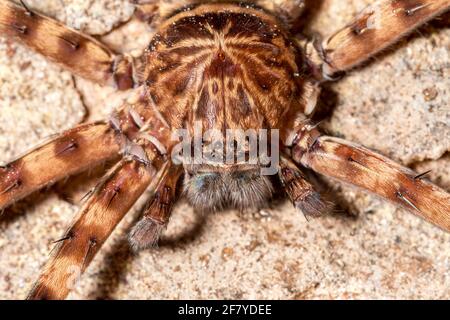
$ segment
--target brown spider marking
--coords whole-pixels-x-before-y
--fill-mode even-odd
[[[161,223],[166,223],[168,220],[168,216],[174,199],[174,195],[171,186],[164,185],[162,189],[157,191],[149,207],[148,212],[148,216],[151,216],[155,220]]]
[[[23,185],[22,174],[22,160],[18,160],[4,167],[0,167],[0,175],[5,177],[0,182],[0,195],[4,195],[11,192],[16,190]]]
[[[211,126],[215,123],[217,115],[218,109],[211,100],[210,97],[207,87],[204,87],[201,94],[197,104],[197,107],[195,112],[197,117],[200,118],[205,119],[207,123],[211,124]]]
[[[70,155],[76,151],[79,147],[78,139],[80,139],[80,137],[76,137],[78,136],[72,134],[59,140],[55,142],[54,152],[56,156],[63,156]]]
[[[231,98],[233,99],[232,107],[234,107],[233,109],[237,111],[235,115],[237,117],[241,117],[239,116],[245,117],[249,116],[252,111],[252,107],[248,96],[243,88],[242,84],[238,84],[237,91],[238,99]]]
[[[185,74],[187,75],[179,77],[175,76],[174,79],[172,92],[175,97],[183,94],[187,88],[191,79],[191,77],[189,74]],[[214,91],[216,87],[213,87],[213,93]],[[168,81],[173,80],[169,78]]]
[[[212,93],[215,95],[217,95],[219,91],[219,86],[217,82],[218,81],[213,81],[212,88]]]
[[[301,211],[307,219],[310,217],[317,217],[329,211],[329,206],[322,200],[321,196],[307,180],[300,170],[292,164],[288,165],[285,161],[281,166],[281,169],[279,173],[280,178],[285,190],[291,201],[297,209]]]
[[[368,166],[364,163],[369,160],[363,155],[349,147],[344,145],[340,146],[337,146],[334,151],[336,155],[338,155],[340,159],[344,159],[351,165],[349,165],[344,162],[339,163],[339,168],[335,168],[343,171],[348,175],[358,175],[359,169],[360,171],[363,167],[365,170]],[[323,150],[323,146],[320,146],[320,149]]]
[[[62,56],[71,55],[77,51],[82,47],[83,43],[81,39],[76,39],[74,35],[70,33],[66,33],[68,34],[63,34],[57,37],[62,41],[59,41],[59,42],[60,53]]]

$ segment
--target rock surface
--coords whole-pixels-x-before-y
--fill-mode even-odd
[[[413,298],[450,299],[450,235],[412,215],[366,193],[329,181],[325,181],[332,193],[348,210],[308,222],[285,201],[273,204],[271,208],[256,214],[242,214],[232,211],[206,216],[195,214],[189,206],[183,203],[178,206],[158,248],[134,255],[129,252],[125,235],[138,214],[136,209],[126,217],[89,268],[70,298],[117,298],[121,299],[198,298],[314,299],[321,298]],[[450,191],[450,128],[450,30],[447,26],[436,27],[431,24],[364,67],[356,70],[329,89],[337,93],[337,103],[327,115],[326,129],[330,132],[373,148],[421,172],[431,169],[430,179]],[[111,89],[98,87],[71,75],[17,44],[0,39],[0,152],[2,161],[8,161],[49,135],[71,127],[88,116],[93,119],[107,115],[110,110],[121,103],[124,95],[113,95]],[[62,200],[53,188],[7,212],[0,222],[0,299],[15,299],[24,297],[52,248],[51,242],[61,235],[79,207]],[[27,0],[28,4],[74,27],[96,35],[105,34],[131,17],[132,8],[126,1],[112,0],[35,1]],[[346,23],[371,0],[340,1],[324,0],[314,6],[307,27],[326,36]],[[144,27],[134,23],[106,35],[105,41],[117,48],[122,47],[137,52],[148,37]],[[324,95],[323,105],[330,105],[333,95]]]

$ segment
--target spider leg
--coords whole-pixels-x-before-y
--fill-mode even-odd
[[[410,0],[406,1],[396,0],[382,0],[376,2],[364,11],[351,23],[330,37],[323,43],[322,47],[323,65],[324,78],[330,78],[338,72],[348,70],[357,65],[367,60],[380,51],[391,45],[420,25],[443,13],[450,8],[450,0]]]
[[[177,197],[176,191],[178,182],[182,172],[182,167],[170,164],[163,170],[162,177],[157,186],[154,194],[145,211],[141,220],[135,225],[130,233],[129,238],[130,244],[134,251],[137,251],[153,247],[157,244],[161,233],[169,221],[172,209]]]
[[[157,17],[159,13],[160,8],[159,4],[159,0],[149,0],[151,1],[145,0],[147,1],[139,0],[131,0],[132,3],[136,5],[135,15],[137,18],[143,22],[149,23],[149,24],[153,22],[155,17]]]
[[[116,55],[107,47],[93,38],[71,29],[59,22],[32,11],[25,6],[20,6],[5,0],[0,0],[0,34],[7,37],[14,37],[29,47],[53,61],[60,64],[73,73],[103,85],[113,85],[122,91],[134,87],[133,70],[133,62],[131,57],[120,55]]]
[[[319,192],[316,191],[313,185],[309,182],[305,176],[297,166],[289,160],[283,157],[282,157],[280,165],[279,175],[283,186],[287,194],[294,205],[294,206],[304,214],[306,218],[319,216],[329,211],[329,207],[328,203],[324,202]]]
[[[112,159],[118,155],[120,151],[120,144],[113,129],[106,123],[101,122],[92,124],[83,125],[67,131],[18,159],[4,166],[0,167],[0,210],[23,198],[29,194],[63,178],[77,173],[108,160]]]
[[[51,257],[29,295],[27,299],[64,299],[68,294],[81,274],[85,271],[92,259],[120,221],[151,183],[151,181],[164,164],[162,157],[146,147],[148,158],[152,160],[151,163],[144,163],[135,159],[124,159],[108,174],[94,192],[62,239],[58,241]]]
[[[401,206],[445,230],[450,232],[450,194],[444,190],[421,178],[422,177],[411,170],[402,166],[383,156],[365,148],[337,138],[326,136],[312,138],[308,136],[309,132],[298,140],[293,149],[293,157],[295,161],[323,175],[360,187]]]

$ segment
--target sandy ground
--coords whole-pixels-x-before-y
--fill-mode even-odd
[[[412,215],[368,194],[324,179],[325,188],[340,206],[335,214],[307,222],[287,201],[279,201],[261,213],[243,214],[232,211],[206,216],[197,214],[183,202],[177,208],[158,249],[130,254],[125,237],[138,212],[133,209],[105,245],[71,295],[71,299],[154,299],[179,298],[336,299],[387,298],[450,299],[450,235]],[[364,144],[422,172],[432,168],[430,179],[450,191],[450,31],[448,21],[441,20],[421,29],[366,66],[352,72],[344,79],[328,88],[322,99],[322,117],[328,119],[324,126],[330,133]],[[73,76],[19,45],[0,38],[0,161],[8,161],[49,135],[71,127],[86,118],[101,118],[122,101],[123,96]],[[6,211],[0,223],[0,299],[23,299],[52,249],[51,242],[60,236],[79,207],[77,201],[71,204],[60,196],[65,187],[61,185],[42,192]],[[28,0],[29,5],[72,26],[99,36],[115,48],[138,54],[150,36],[149,28],[135,22],[122,26],[131,16],[133,9],[125,0],[74,0],[46,1]],[[324,0],[316,1],[305,21],[308,30],[326,35],[337,30],[371,0]],[[77,184],[77,179],[68,178],[65,185],[75,186],[77,196],[87,189]]]

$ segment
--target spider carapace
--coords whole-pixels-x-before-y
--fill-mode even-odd
[[[302,171],[302,167],[365,189],[399,205],[448,231],[450,227],[450,197],[448,193],[427,181],[424,177],[372,151],[344,140],[322,135],[309,118],[316,104],[320,83],[363,62],[411,30],[448,9],[450,1],[380,1],[375,9],[367,10],[354,21],[324,41],[301,45],[290,32],[290,26],[301,14],[305,2],[296,0],[258,1],[146,1],[138,5],[138,17],[155,25],[155,34],[144,54],[138,58],[115,54],[99,41],[75,31],[31,10],[22,1],[22,6],[0,0],[0,31],[6,36],[15,38],[76,74],[104,85],[115,85],[118,90],[133,89],[128,100],[106,121],[75,127],[0,169],[0,209],[55,181],[121,155],[121,159],[90,194],[79,215],[59,243],[28,298],[64,298],[70,290],[74,267],[83,272],[111,232],[143,192],[150,186],[154,192],[140,220],[130,233],[130,243],[136,249],[146,248],[155,244],[169,220],[172,207],[180,194],[184,194],[192,205],[203,211],[215,211],[230,206],[240,209],[262,206],[271,198],[276,180],[302,214],[316,216],[326,211],[328,206]],[[380,19],[378,26],[373,28],[372,17]],[[179,142],[186,136],[192,137],[186,145]],[[260,156],[267,145],[265,157]]]

